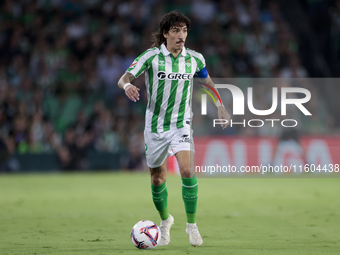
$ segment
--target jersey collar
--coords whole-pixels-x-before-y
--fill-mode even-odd
[[[161,45],[161,48],[164,56],[166,56],[170,55],[170,53],[166,47],[164,43]],[[185,56],[187,55],[187,52],[185,47],[183,45],[182,53],[181,51],[180,55]]]

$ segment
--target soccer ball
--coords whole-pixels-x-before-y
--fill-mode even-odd
[[[159,227],[153,222],[149,220],[142,220],[135,224],[132,229],[131,234],[131,238],[132,242],[135,246],[136,247],[140,249],[152,249],[156,247],[161,237],[161,235]]]

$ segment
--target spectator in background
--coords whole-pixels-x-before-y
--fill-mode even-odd
[[[10,156],[10,153],[6,144],[1,138],[0,141],[0,173],[3,172],[8,172],[10,170],[8,165],[8,161]]]
[[[302,66],[301,67],[300,61],[297,55],[295,54],[291,54],[289,58],[289,66],[285,67],[281,70],[280,77],[285,78],[305,78],[307,77],[307,73],[306,69]]]
[[[139,132],[134,135],[129,139],[128,154],[125,155],[122,159],[121,164],[121,168],[129,170],[138,170],[147,168],[147,166],[145,158],[145,149],[144,138],[143,132]]]
[[[32,148],[34,152],[39,153],[43,152],[44,148],[43,147],[43,140],[44,136],[43,121],[42,116],[40,112],[35,112],[33,115],[31,122],[29,133],[29,142],[33,148]]]
[[[236,73],[237,73],[239,77],[250,77],[253,72],[253,67],[249,54],[247,54],[244,44],[240,44],[237,49],[235,53],[233,55],[233,65],[235,72]]]
[[[64,170],[83,170],[89,168],[89,163],[86,157],[86,154],[92,142],[92,132],[88,129],[84,132],[76,136],[75,127],[70,127],[65,131],[64,144],[57,149],[59,159]]]
[[[214,18],[216,13],[216,8],[215,3],[212,2],[207,0],[199,0],[193,2],[191,11],[193,16],[199,23],[204,24],[210,23]]]
[[[119,151],[120,143],[118,135],[114,130],[115,121],[112,116],[111,112],[107,110],[103,110],[100,114],[99,118],[97,120],[96,124],[98,137],[96,145],[95,145],[97,150],[100,151],[115,153]]]
[[[262,54],[258,54],[253,58],[254,66],[257,68],[259,77],[273,77],[273,75],[272,71],[279,63],[279,57],[276,51],[268,45],[266,45],[264,50]]]
[[[107,45],[104,51],[104,54],[98,57],[98,60],[97,67],[99,71],[98,75],[106,88],[108,98],[112,98],[116,97],[119,93],[119,89],[114,86],[112,86],[117,80],[122,72],[120,68],[120,59],[111,45]]]
[[[62,145],[62,138],[60,134],[56,132],[53,125],[51,121],[50,122],[47,118],[43,118],[43,135],[42,142],[43,144],[44,152],[50,153],[54,151],[58,151],[58,150]]]
[[[27,125],[28,121],[27,117],[22,115],[16,115],[13,119],[13,128],[10,130],[9,135],[11,142],[14,142],[16,150],[20,153],[25,153],[26,151],[26,146],[28,142],[28,129]]]

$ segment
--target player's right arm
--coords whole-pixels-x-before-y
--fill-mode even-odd
[[[141,90],[132,84],[131,83],[135,78],[136,77],[132,74],[128,72],[125,72],[118,82],[118,87],[126,91],[125,92],[125,93],[128,98],[133,101],[136,102],[136,100],[139,100],[139,92],[137,91]]]

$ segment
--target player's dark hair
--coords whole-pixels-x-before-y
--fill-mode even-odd
[[[166,39],[163,35],[163,32],[168,33],[171,28],[175,26],[183,26],[184,23],[189,31],[191,23],[190,19],[180,12],[178,11],[171,11],[163,16],[162,19],[159,24],[158,31],[153,33],[151,39],[153,43],[151,47],[158,47],[163,43],[167,44],[166,43]]]

